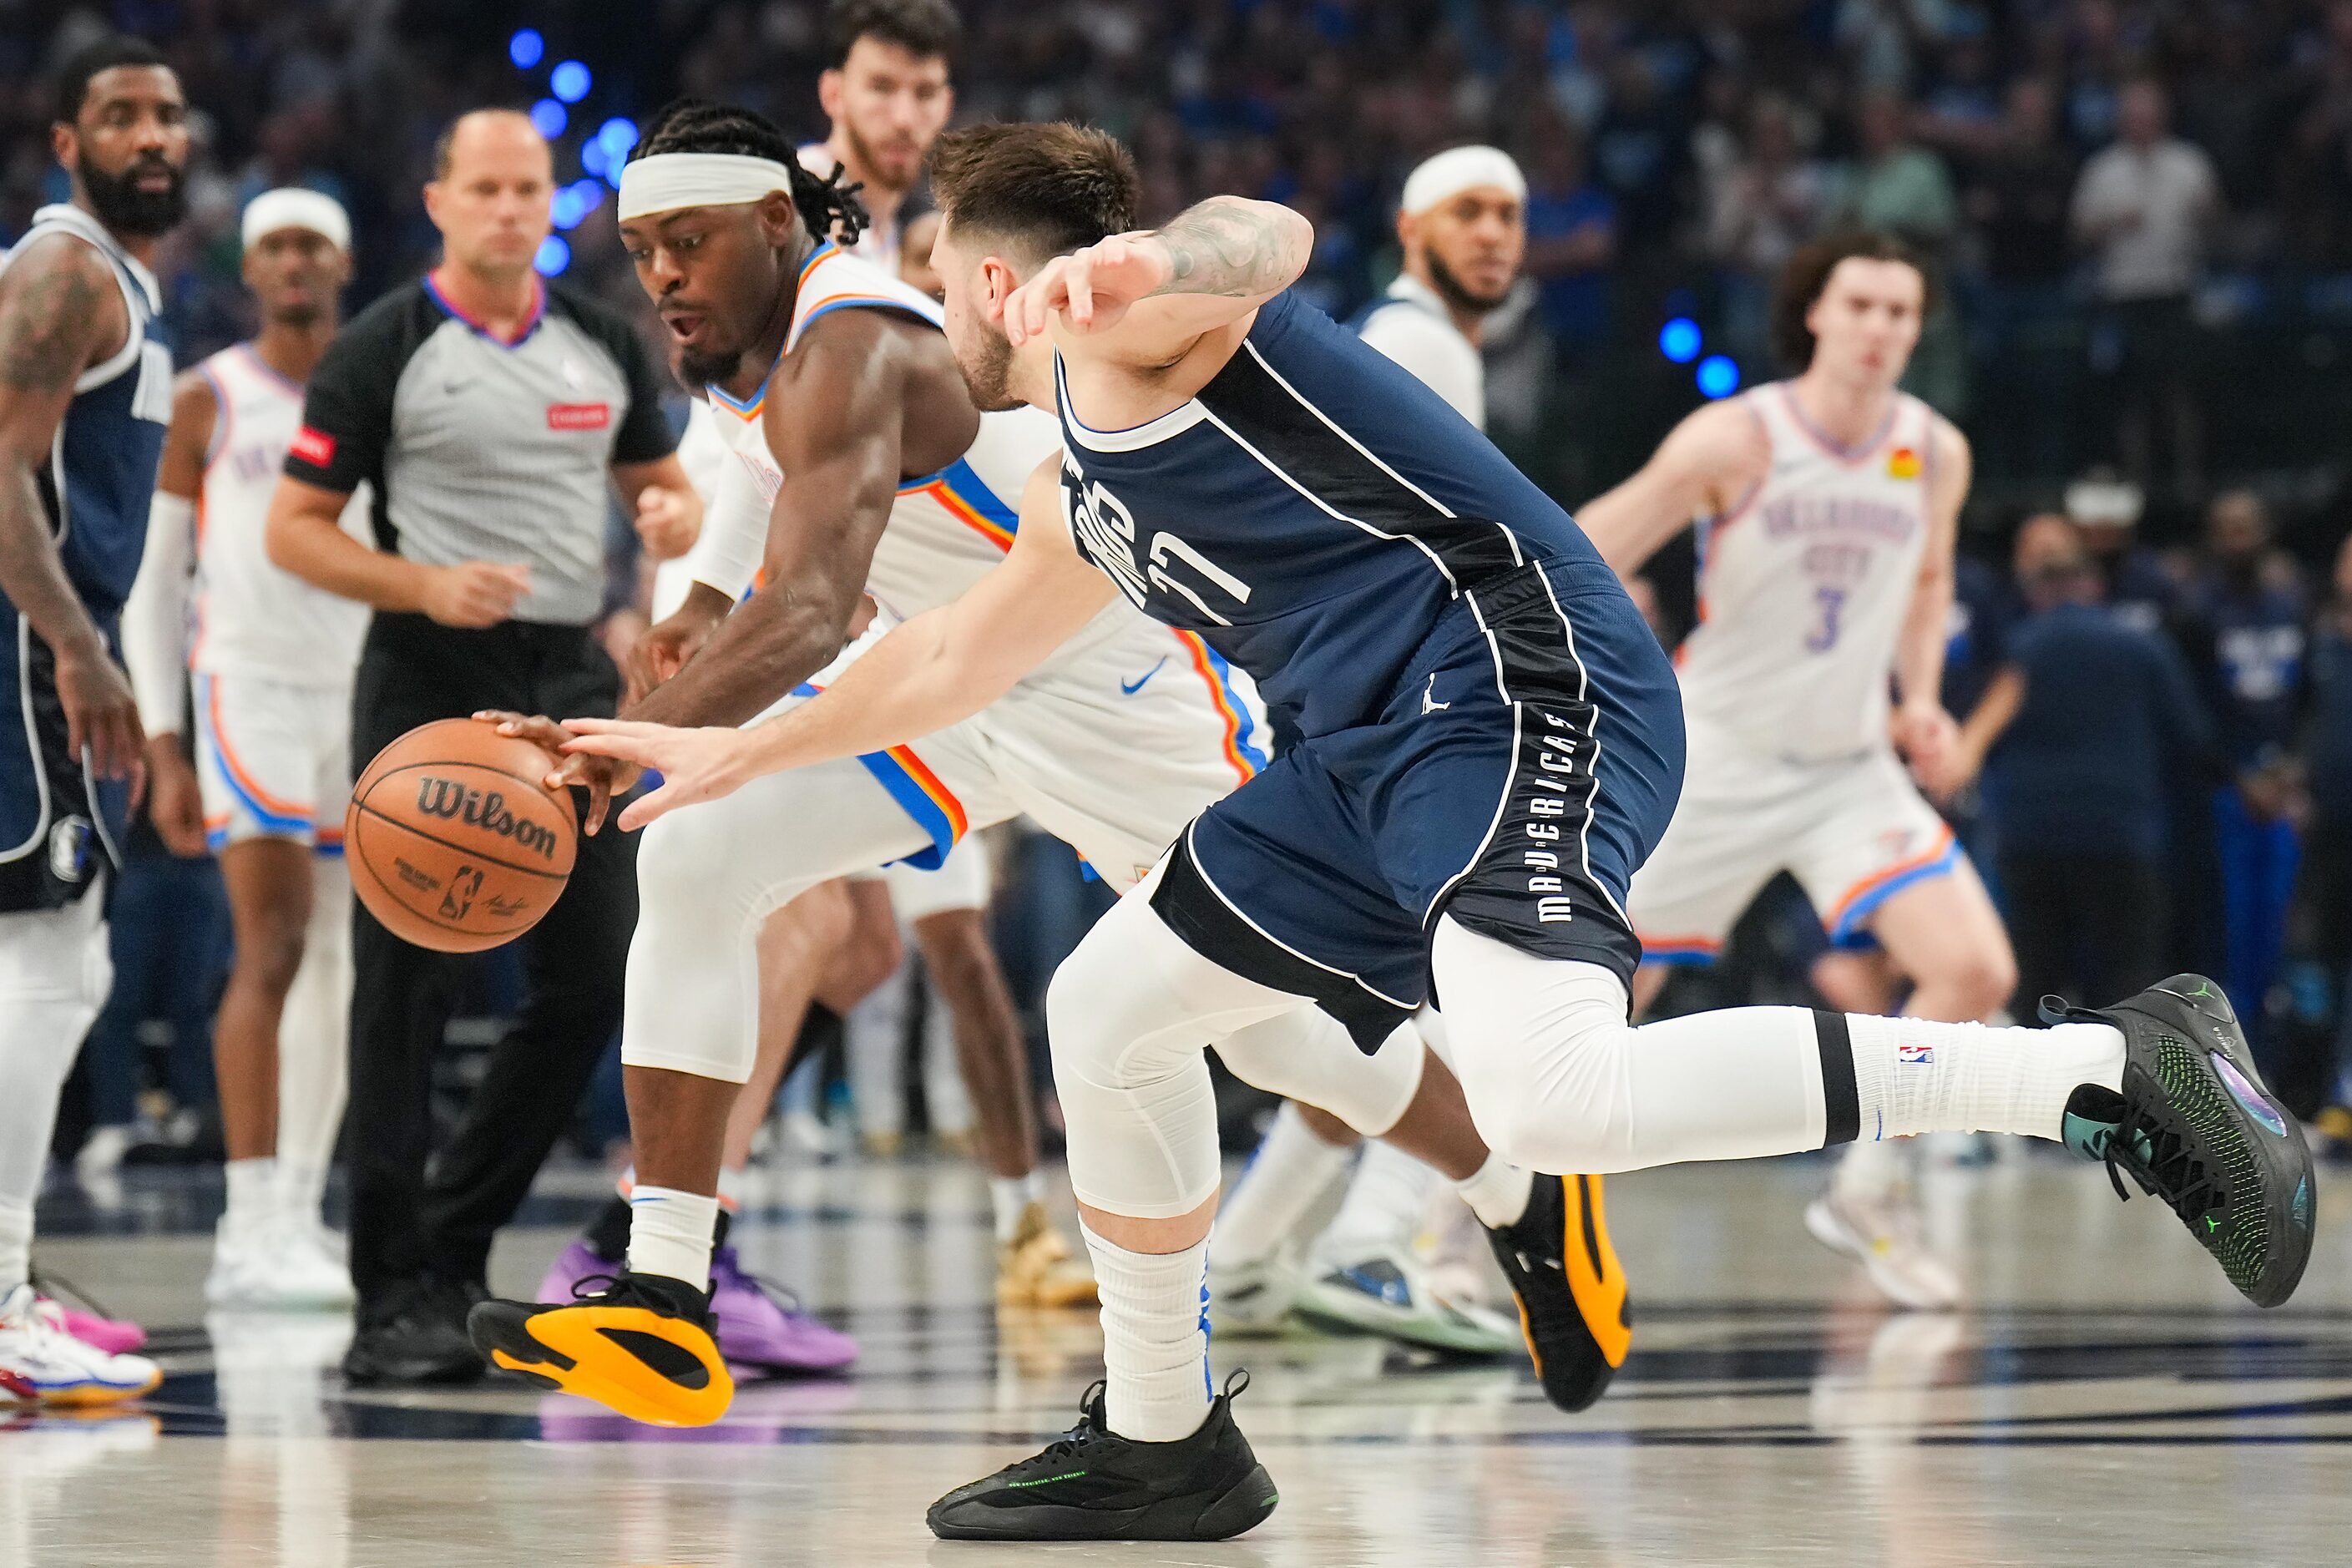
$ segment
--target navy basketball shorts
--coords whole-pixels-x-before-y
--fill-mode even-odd
[[[0,914],[62,909],[94,889],[128,826],[128,782],[92,780],[69,745],[67,718],[57,693],[54,658],[47,646],[4,605],[0,605]]]
[[[1374,722],[1303,739],[1191,825],[1154,894],[1154,909],[1196,951],[1240,974],[1316,1000],[1340,1018],[1369,1050],[1429,997],[1429,936],[1440,914],[1532,955],[1601,964],[1629,983],[1641,951],[1623,906],[1632,873],[1662,837],[1679,795],[1684,760],[1683,710],[1670,663],[1631,599],[1606,569],[1552,562],[1527,564],[1465,593],[1416,652]]]

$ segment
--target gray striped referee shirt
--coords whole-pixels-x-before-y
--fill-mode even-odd
[[[639,338],[613,310],[559,287],[543,287],[541,307],[517,338],[504,342],[460,313],[426,278],[385,294],[342,328],[307,384],[303,423],[285,462],[290,477],[346,494],[372,480],[378,547],[431,565],[476,561],[527,563],[532,589],[516,606],[517,621],[584,626],[604,607],[609,466],[660,459],[676,447],[660,406],[661,381]]]

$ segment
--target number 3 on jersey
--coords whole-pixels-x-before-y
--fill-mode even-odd
[[[1818,654],[1827,652],[1834,647],[1839,637],[1841,611],[1847,595],[1843,588],[1822,586],[1815,589],[1816,618],[1804,644],[1808,651]]]

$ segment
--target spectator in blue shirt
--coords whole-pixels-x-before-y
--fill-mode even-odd
[[[1609,273],[1616,258],[1618,217],[1615,200],[1589,179],[1584,151],[1573,130],[1563,121],[1536,139],[1528,150],[1529,187],[1526,207],[1528,244],[1523,271],[1537,281],[1544,322],[1562,353],[1562,368],[1574,374],[1578,369],[1576,351],[1595,348],[1606,339],[1610,322]]]
[[[2308,842],[2301,891],[2311,915],[2316,957],[2336,981],[2336,1029],[2332,1060],[2295,1075],[2334,1103],[2318,1117],[2320,1126],[2341,1141],[2352,1141],[2352,1098],[2337,1076],[2352,1056],[2352,539],[2347,539],[2335,562],[2333,598],[2315,618],[2309,651],[2309,721],[2304,737],[2309,805]]]
[[[2205,772],[2212,743],[2210,724],[2178,650],[2160,634],[2137,627],[2103,607],[2101,577],[2077,528],[2053,513],[2029,520],[2016,542],[2016,573],[2030,615],[2011,637],[2009,667],[1996,680],[2016,711],[1994,757],[1999,863],[2021,974],[2021,1007],[2046,992],[2086,997],[2124,994],[2161,976],[2169,893],[2168,786],[2184,768]]]
[[[2215,498],[2208,511],[2205,551],[2189,598],[2211,646],[2210,689],[2222,752],[2232,776],[2212,796],[2222,879],[2227,947],[2225,986],[2240,1016],[2258,1040],[2267,995],[2281,962],[2301,846],[2289,809],[2296,786],[2294,750],[2305,671],[2307,596],[2298,566],[2273,545],[2270,517],[2258,496],[2236,489]]]

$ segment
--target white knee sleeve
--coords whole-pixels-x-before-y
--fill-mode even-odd
[[[1619,1172],[1684,1161],[1749,1158],[1821,1147],[1826,1121],[1812,1014],[1795,1007],[1748,1007],[1630,1027],[1627,992],[1613,973],[1595,964],[1539,959],[1445,920],[1440,921],[1433,946],[1433,967],[1455,1047],[1453,1060],[1475,1122],[1492,1149],[1510,1163],[1553,1173]]]
[[[764,777],[730,796],[670,814],[646,830],[637,858],[641,911],[629,954],[622,1050],[625,1065],[673,1070],[739,1084],[750,1079],[757,1057],[759,1005],[757,938],[766,915],[817,883],[917,853],[929,839],[859,762],[844,761]]]
[[[1395,1125],[1418,1091],[1426,1058],[1422,1037],[1412,1024],[1401,1025],[1372,1055],[1361,1051],[1342,1024],[1311,1004],[1245,1027],[1220,1041],[1215,1048],[1226,1066],[1244,1083],[1329,1112],[1366,1137],[1380,1137]]]
[[[1162,922],[1140,888],[1107,912],[1056,973],[1048,992],[1047,1011],[1056,1087],[1067,1125],[1068,1163],[1075,1194],[1084,1205],[1136,1219],[1188,1215],[1214,1194],[1220,1178],[1215,1108],[1204,1052],[1212,1043],[1260,1021],[1306,1005],[1306,1000],[1241,977],[1198,954]]]

